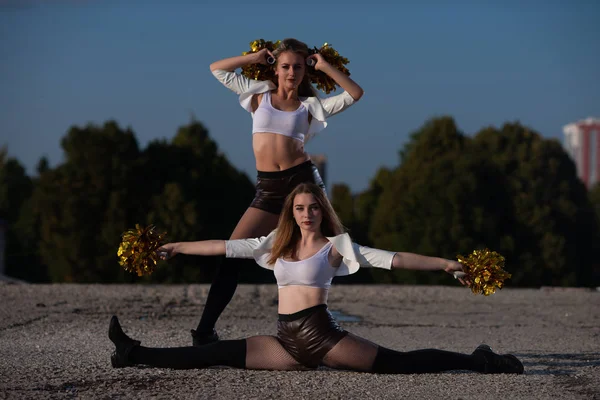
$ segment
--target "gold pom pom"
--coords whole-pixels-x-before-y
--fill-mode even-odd
[[[119,263],[127,272],[136,272],[138,276],[149,275],[153,272],[156,266],[158,259],[157,249],[161,246],[163,241],[167,233],[158,233],[153,225],[143,228],[137,223],[135,229],[130,229],[122,234],[122,241],[118,249],[117,254],[119,258]]]
[[[259,80],[275,80],[275,71],[272,65],[254,64],[242,66],[242,75],[243,75],[250,79]],[[257,52],[265,48],[272,52],[280,45],[280,41],[273,42],[260,39],[250,42],[250,51],[243,52],[242,55],[245,55]]]
[[[323,58],[332,66],[348,76],[350,76],[350,72],[345,65],[349,63],[348,59],[341,56],[330,44],[326,43],[318,50],[315,46],[313,53],[320,53]],[[323,91],[328,95],[331,91],[335,91],[337,85],[334,80],[322,71],[313,70],[311,74],[311,82],[316,85],[317,89]]]
[[[310,52],[311,54],[320,53],[326,62],[348,76],[350,76],[350,72],[345,65],[349,63],[348,59],[341,56],[330,44],[326,43],[319,49],[315,47]],[[242,74],[250,79],[267,81],[265,80],[276,81],[274,66],[270,65],[256,64],[242,66]],[[325,73],[309,67],[307,73],[312,84],[314,84],[318,90],[322,90],[327,94],[337,89],[337,83]],[[280,45],[281,41],[279,40],[275,42],[267,41],[263,39],[259,39],[250,42],[250,51],[243,52],[242,55],[255,53],[265,48],[272,52]]]
[[[474,294],[482,294],[486,296],[495,293],[496,288],[501,289],[504,283],[504,280],[510,278],[511,274],[503,270],[505,258],[496,252],[485,249],[483,250],[475,250],[467,257],[459,255],[457,257],[458,261],[463,265],[466,274],[471,282],[469,286]]]

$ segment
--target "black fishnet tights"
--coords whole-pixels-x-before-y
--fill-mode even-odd
[[[401,352],[385,348],[352,334],[348,334],[329,351],[323,360],[323,364],[332,368],[378,373],[399,374],[433,373],[451,370],[476,370],[480,369],[471,355],[433,349],[429,349]]]
[[[128,360],[135,364],[140,364],[163,368],[183,369],[202,368],[213,366],[228,366],[238,368],[270,370],[299,370],[306,369],[288,353],[275,336],[256,336],[245,339],[220,341],[199,347],[153,348],[137,346],[132,349]],[[398,374],[433,373],[451,370],[481,370],[471,355],[457,353],[433,349],[400,352],[385,348],[352,334],[348,334],[327,353],[322,364],[331,368],[377,373]]]
[[[306,369],[288,353],[275,336],[256,336],[247,339],[247,347],[246,368],[251,369],[282,370],[299,370]]]

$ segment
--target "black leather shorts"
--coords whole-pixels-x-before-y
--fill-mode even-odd
[[[282,171],[267,172],[261,171],[257,171],[256,196],[249,207],[257,208],[275,214],[280,214],[282,210],[286,198],[294,189],[298,185],[302,183],[314,183],[318,185],[325,191],[325,187],[317,168],[310,160],[293,167]]]
[[[284,348],[300,363],[304,366],[310,368],[317,368],[321,363],[326,354],[343,338],[349,333],[341,328],[327,309],[327,305],[323,304],[300,311],[293,314],[279,314],[277,326],[277,338]]]

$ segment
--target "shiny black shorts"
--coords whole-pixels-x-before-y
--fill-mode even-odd
[[[313,183],[319,185],[325,192],[325,187],[317,168],[310,160],[288,169],[280,171],[269,172],[257,171],[256,195],[250,206],[274,214],[280,214],[282,210],[286,198],[294,189],[298,185],[302,183]]]
[[[349,333],[341,328],[327,309],[327,305],[323,304],[312,307],[293,314],[279,314],[277,326],[277,338],[284,348],[300,363],[304,366],[310,368],[317,368],[321,363],[326,354],[343,338]]]

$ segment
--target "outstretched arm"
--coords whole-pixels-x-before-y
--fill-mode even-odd
[[[453,273],[455,271],[462,271],[462,265],[456,261],[446,259],[442,258],[425,256],[413,253],[401,252],[397,252],[392,261],[392,269],[400,269],[421,270],[428,271],[443,270],[449,273]]]
[[[337,267],[344,257],[357,262],[364,267],[372,267],[388,269],[404,269],[430,271],[442,270],[452,275],[465,285],[469,283],[469,277],[463,271],[463,266],[459,262],[442,258],[425,256],[413,253],[401,252],[396,252],[372,248],[351,242],[347,235],[340,235],[332,239],[334,242],[334,246],[330,254],[330,264]]]
[[[207,256],[224,255],[229,258],[253,258],[253,251],[267,238],[263,236],[259,238],[254,238],[231,240],[209,240],[190,242],[179,242],[166,244],[160,247],[157,252],[162,260],[167,259],[179,254]]]
[[[226,250],[226,240],[205,240],[203,241],[168,243],[160,247],[157,251],[162,259],[169,259],[177,254],[196,255],[205,256],[224,255]]]
[[[457,261],[436,257],[430,257],[412,253],[402,252],[397,252],[394,256],[392,262],[392,269],[403,269],[429,271],[442,270],[456,277],[463,284],[468,284],[468,279],[463,279],[465,276],[462,264]]]

